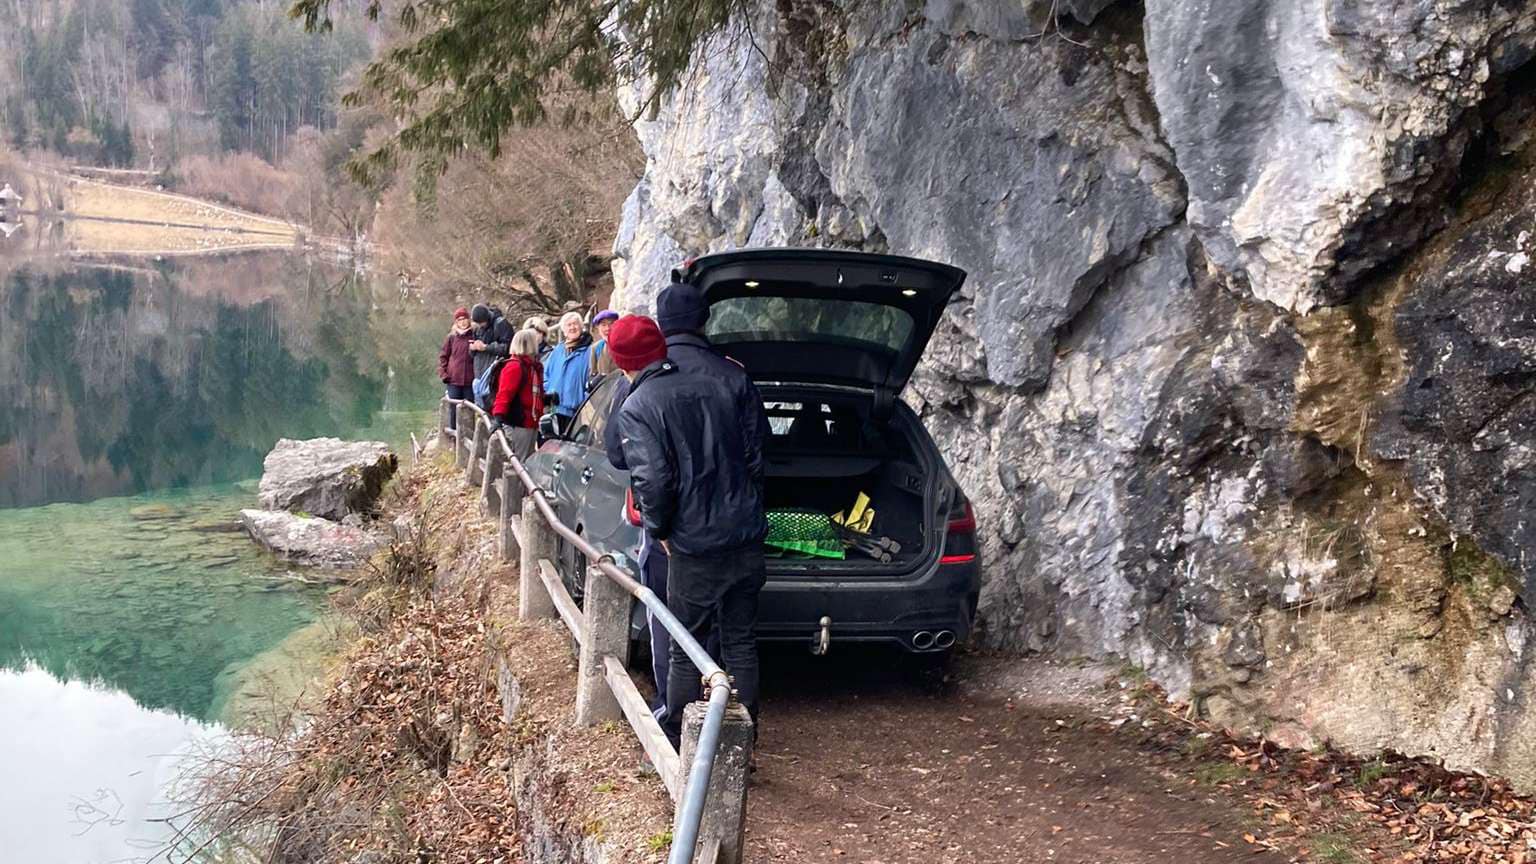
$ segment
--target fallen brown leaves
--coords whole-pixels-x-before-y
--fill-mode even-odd
[[[1251,846],[1281,851],[1304,861],[1480,864],[1536,864],[1536,800],[1516,793],[1505,780],[1450,771],[1435,763],[1389,752],[1369,761],[1328,748],[1311,751],[1285,750],[1266,740],[1236,737],[1208,724],[1185,719],[1185,706],[1167,704],[1154,685],[1140,684],[1135,702],[1148,720],[1128,725],[1121,720],[1110,725],[1142,736],[1142,746],[1239,768],[1232,772],[1214,772],[1218,785],[1238,791],[1252,804],[1257,825],[1241,839]]]
[[[515,809],[507,778],[509,743],[481,616],[472,604],[456,600],[419,599],[404,606],[382,630],[359,641],[324,700],[308,709],[300,731],[276,738],[242,741],[239,755],[210,777],[203,795],[215,799],[223,815],[211,821],[221,833],[266,838],[273,850],[269,860],[289,862],[354,861],[471,864],[509,864],[523,860],[514,823]]]
[[[1330,750],[1313,753],[1272,752],[1270,746],[1259,741],[1246,748],[1232,745],[1227,756],[1256,773],[1263,794],[1253,799],[1256,807],[1279,831],[1288,826],[1303,836],[1311,825],[1326,822],[1317,801],[1331,799],[1345,816],[1338,822],[1363,828],[1367,851],[1376,860],[1402,862],[1464,862],[1476,864],[1523,864],[1536,848],[1532,800],[1515,794],[1504,780],[1455,773],[1429,762],[1387,753],[1370,763]]]
[[[461,604],[427,601],[408,607],[379,639],[364,642],[318,711],[295,788],[313,788],[326,781],[366,804],[374,819],[330,840],[331,847],[341,840],[347,849],[366,849],[413,861],[511,862],[519,859],[512,798],[505,773],[509,760],[494,671],[490,668],[483,624],[477,612]],[[327,724],[327,718],[351,718],[347,723]]]

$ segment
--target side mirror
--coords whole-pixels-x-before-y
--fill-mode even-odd
[[[552,412],[541,415],[538,426],[538,433],[541,440],[556,440],[561,438],[559,418],[557,414]]]

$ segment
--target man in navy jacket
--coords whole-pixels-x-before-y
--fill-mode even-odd
[[[759,455],[769,434],[768,421],[757,389],[740,365],[717,352],[702,332],[710,314],[708,304],[699,288],[685,283],[674,283],[659,294],[657,323],[666,339],[668,358],[683,372],[704,374],[718,381],[742,407],[741,428],[749,433],[748,450]],[[658,692],[652,707],[659,721],[665,719],[665,693],[670,661],[671,639],[665,628],[653,618],[649,621],[652,653],[653,675]],[[658,542],[647,535],[639,564],[642,582],[664,601],[667,597],[668,557]],[[631,387],[628,377],[615,382],[609,422],[605,427],[604,444],[610,463],[620,470],[629,470],[624,460],[617,416]],[[719,657],[719,641],[715,632],[703,644],[712,656]]]
[[[732,392],[711,374],[687,371],[668,359],[668,346],[655,322],[642,316],[628,316],[613,326],[608,349],[632,386],[616,417],[622,455],[647,534],[668,553],[667,606],[701,644],[718,629],[722,664],[733,678],[741,700],[756,719],[758,707],[758,663],[755,628],[759,595],[766,579],[762,543],[767,530],[763,493],[762,422],[752,415],[764,413],[755,389]],[[683,707],[699,698],[700,677],[681,647],[671,645],[664,729],[675,745],[680,741]]]

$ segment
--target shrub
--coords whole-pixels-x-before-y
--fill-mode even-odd
[[[299,204],[305,196],[300,178],[274,167],[256,155],[248,153],[226,153],[215,157],[198,155],[183,158],[174,169],[176,191],[279,218],[292,218],[299,215]]]

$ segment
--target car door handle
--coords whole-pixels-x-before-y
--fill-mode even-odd
[[[594,475],[593,469],[589,467],[585,467],[581,473],[580,478],[582,483],[585,484],[590,483]]]

